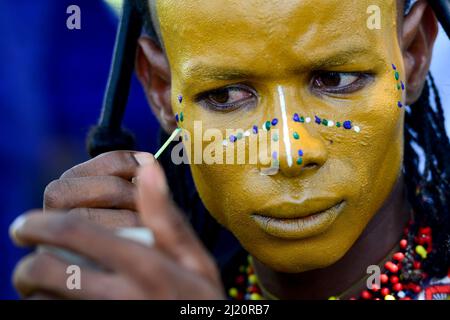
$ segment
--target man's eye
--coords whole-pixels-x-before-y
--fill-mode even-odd
[[[321,72],[313,77],[312,82],[312,89],[319,92],[323,93],[336,94],[347,94],[355,92],[362,88],[372,80],[372,78],[370,75],[362,73],[352,73],[330,72]]]
[[[249,104],[253,104],[256,103],[256,95],[254,91],[250,88],[246,86],[233,86],[221,88],[213,91],[208,92],[202,95],[198,100],[200,104],[204,105],[209,108],[224,111],[230,111]]]

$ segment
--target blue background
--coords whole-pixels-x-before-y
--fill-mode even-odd
[[[85,149],[85,137],[88,130],[97,120],[108,74],[117,21],[111,10],[101,0],[38,0],[1,0],[0,5],[0,166],[1,173],[0,194],[0,299],[18,298],[11,285],[11,273],[16,262],[25,252],[12,246],[8,233],[8,227],[17,215],[28,209],[41,207],[43,190],[49,182],[74,165],[88,159]],[[125,119],[125,125],[136,133],[139,149],[155,152],[158,124],[151,113],[139,84],[133,79],[129,104]],[[441,29],[433,60],[432,66],[445,106],[450,104],[450,80],[448,76],[450,51],[450,45]],[[71,31],[66,28],[66,9],[71,3],[81,7],[82,29]],[[448,131],[450,124],[448,120],[446,124]],[[447,107],[445,111],[449,119]]]

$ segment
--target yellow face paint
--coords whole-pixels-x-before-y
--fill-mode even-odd
[[[370,0],[352,1],[330,0],[317,1],[203,0],[182,1],[158,0],[157,8],[161,31],[172,74],[172,102],[175,112],[184,114],[182,127],[193,133],[194,120],[202,121],[203,129],[251,128],[277,117],[280,135],[279,170],[275,175],[261,175],[257,165],[220,165],[192,164],[191,170],[202,200],[211,214],[235,234],[247,250],[259,260],[275,270],[289,272],[299,272],[332,265],[346,253],[387,198],[400,173],[402,161],[404,111],[396,105],[404,100],[403,91],[399,90],[391,65],[395,64],[400,75],[404,74],[403,62],[397,39],[396,0]],[[381,29],[370,30],[367,26],[367,7],[377,5],[381,10]],[[217,102],[229,101],[230,97],[239,99],[239,104],[220,111]],[[293,121],[294,113],[308,118],[309,122]],[[346,120],[358,125],[350,130],[343,128]],[[223,92],[207,93],[227,86],[232,88]],[[329,121],[317,125],[315,116]],[[303,152],[301,164],[297,163],[299,149]],[[179,104],[178,95],[184,98]]]

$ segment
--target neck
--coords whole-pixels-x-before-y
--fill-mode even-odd
[[[339,261],[328,267],[305,272],[298,274],[290,274],[277,272],[267,267],[254,258],[254,268],[262,287],[267,292],[280,299],[324,299],[346,292],[341,298],[347,298],[365,289],[365,281],[359,281],[367,275],[367,266],[372,265],[377,265],[385,259],[397,245],[402,236],[404,228],[409,218],[409,208],[405,193],[403,176],[401,175],[385,203],[368,224],[365,230],[352,247]]]

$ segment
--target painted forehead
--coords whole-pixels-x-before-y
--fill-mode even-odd
[[[397,22],[396,7],[396,0],[378,0],[344,1],[340,0],[308,1],[301,0],[297,1],[226,1],[222,0],[210,1],[203,0],[176,2],[160,0],[157,5],[158,15],[163,37],[171,62],[184,63],[189,56],[195,57],[198,62],[204,57],[216,57],[222,59],[238,59],[241,64],[245,63],[245,58],[255,59],[255,50],[259,52],[259,58],[265,53],[279,51],[274,48],[286,48],[288,42],[293,55],[302,56],[306,59],[315,60],[308,57],[313,50],[315,55],[321,50],[325,53],[337,47],[352,50],[382,50],[386,49],[380,43],[389,43],[394,40]],[[367,26],[368,10],[375,2],[380,11],[381,23],[380,30],[372,31]],[[185,61],[176,61],[177,58]],[[225,49],[229,54],[224,54]]]

